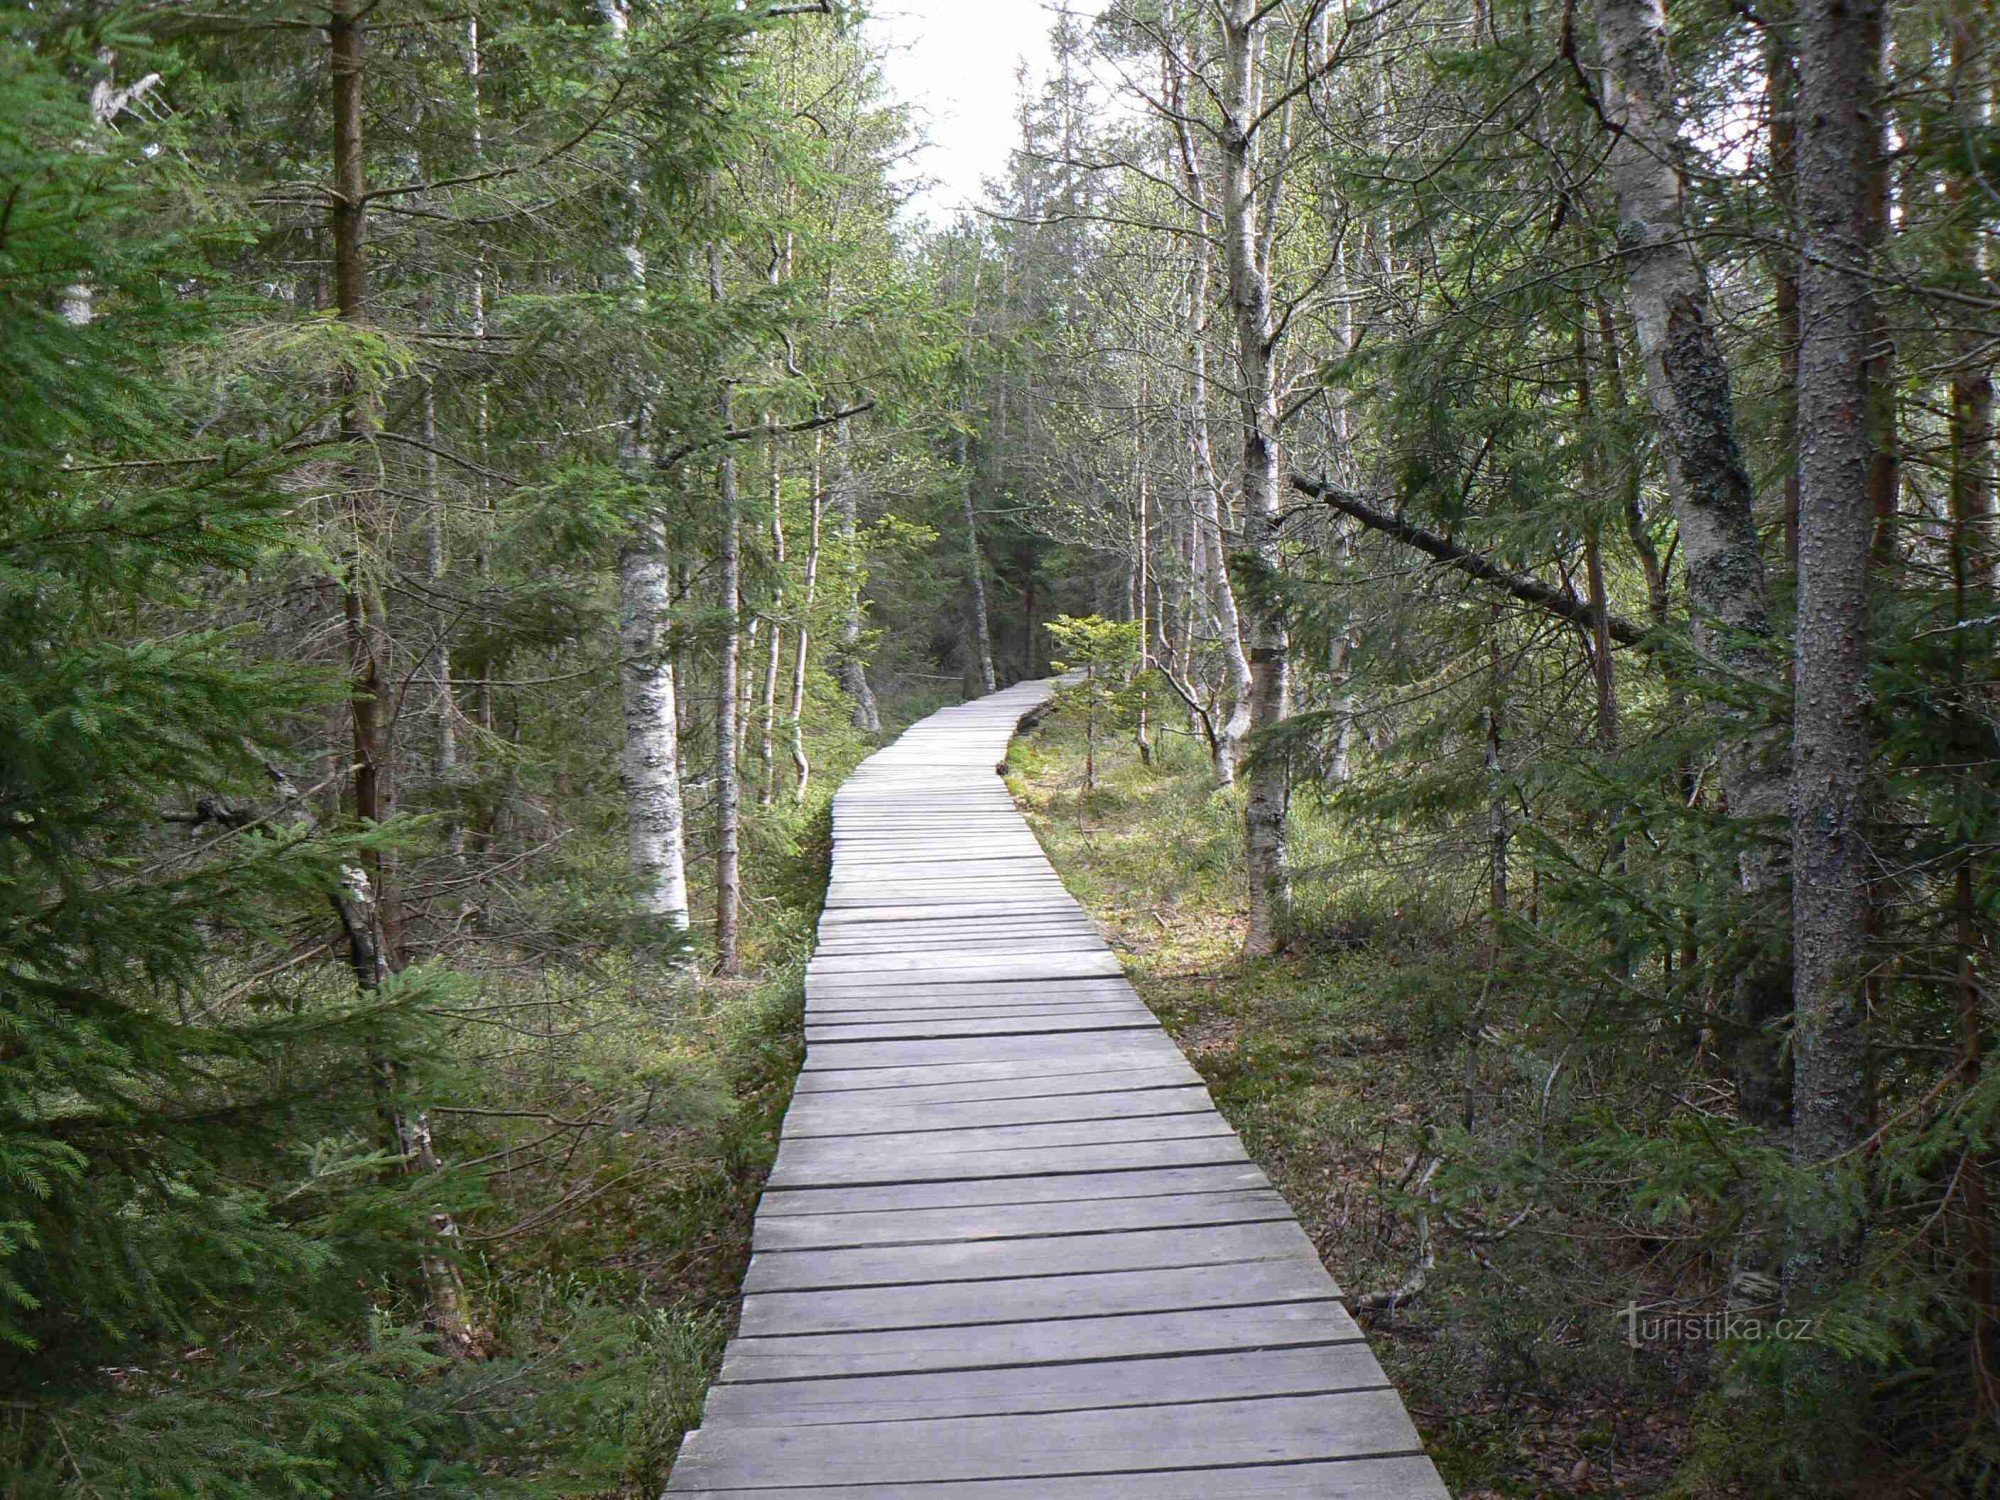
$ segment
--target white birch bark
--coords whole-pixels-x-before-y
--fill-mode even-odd
[[[1240,600],[1252,681],[1250,697],[1252,735],[1267,734],[1289,713],[1290,670],[1288,629],[1277,593],[1280,569],[1279,403],[1268,251],[1282,175],[1260,159],[1255,136],[1269,130],[1271,122],[1257,123],[1262,101],[1260,57],[1268,11],[1249,0],[1231,0],[1223,16],[1222,220],[1228,296],[1234,326],[1242,438],[1239,484],[1242,500],[1242,541],[1235,557],[1238,569],[1254,581],[1250,599]],[[1289,793],[1289,769],[1284,756],[1268,752],[1254,758],[1248,775],[1244,814],[1249,901],[1246,955],[1269,955],[1283,946],[1289,921],[1290,891],[1285,825]],[[1267,158],[1282,154],[1281,142]]]
[[[618,564],[621,708],[624,734],[620,778],[626,801],[629,859],[640,909],[684,933],[689,923],[683,798],[680,778],[677,687],[666,634],[673,596],[662,521],[649,515],[637,522]],[[630,290],[636,297],[644,292],[647,267],[639,230],[641,189],[635,162],[628,162],[623,194],[627,216],[626,237],[620,247]],[[634,375],[627,397],[630,403],[620,441],[620,464],[632,473],[642,465],[650,409],[642,377]],[[598,9],[616,45],[623,46],[629,36],[630,16],[624,0],[599,0]]]
[[[822,437],[816,433],[809,491],[809,519],[807,549],[802,581],[802,595],[795,641],[788,713],[791,755],[795,774],[794,798],[797,805],[805,803],[810,777],[810,765],[805,742],[803,720],[812,614],[816,599],[824,509]]]
[[[684,850],[684,814],[678,759],[677,693],[665,628],[672,602],[672,587],[660,522],[650,519],[642,523],[619,559],[620,675],[624,738],[619,776],[626,800],[630,863],[640,908],[681,932],[687,929],[689,909]]]
[[[1233,585],[1228,574],[1221,491],[1213,453],[1209,412],[1207,321],[1212,302],[1214,273],[1211,228],[1220,222],[1211,205],[1197,145],[1184,128],[1177,132],[1183,186],[1198,212],[1198,233],[1193,239],[1187,327],[1191,482],[1195,505],[1191,568],[1198,592],[1206,596],[1214,634],[1222,651],[1231,704],[1229,714],[1215,737],[1213,761],[1218,780],[1225,787],[1235,782],[1250,730],[1253,680]],[[1181,109],[1182,90],[1176,62],[1166,60],[1170,108]]]
[[[860,639],[863,628],[860,561],[857,554],[859,494],[863,481],[854,458],[852,433],[847,423],[838,426],[830,483],[843,548],[842,619],[839,646],[839,678],[851,701],[853,726],[872,737],[880,734],[879,712],[861,655]]]

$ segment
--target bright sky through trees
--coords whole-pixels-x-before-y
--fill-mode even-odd
[[[1045,0],[990,0],[978,5],[960,0],[888,0],[869,18],[868,33],[882,50],[884,76],[894,98],[915,108],[917,125],[926,143],[911,162],[911,176],[932,179],[911,204],[912,211],[941,219],[980,199],[982,180],[1000,172],[1018,137],[1016,69],[1024,61],[1036,78],[1044,72],[1048,57],[1048,30],[1056,16]]]

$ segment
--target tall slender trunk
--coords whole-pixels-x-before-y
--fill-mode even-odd
[[[469,294],[469,330],[482,373],[474,379],[474,426],[480,472],[474,479],[480,515],[474,562],[474,576],[482,594],[491,575],[490,543],[492,498],[486,475],[490,457],[491,414],[488,384],[484,376],[487,331],[488,271],[483,256],[477,256],[472,267]],[[470,101],[470,155],[476,169],[483,156],[483,58],[480,17],[477,4],[470,7],[466,23],[466,72]],[[472,692],[471,717],[483,732],[490,733],[493,727],[493,698],[490,655],[482,654]],[[482,837],[489,816],[483,802],[476,816],[476,837]]]
[[[1214,273],[1212,231],[1223,222],[1213,209],[1196,139],[1183,129],[1176,134],[1183,186],[1197,213],[1188,288],[1187,329],[1190,471],[1190,491],[1194,506],[1190,569],[1197,593],[1205,593],[1223,657],[1231,703],[1230,712],[1213,742],[1213,760],[1219,783],[1234,785],[1250,731],[1253,679],[1234,588],[1228,572],[1221,491],[1214,459],[1210,426],[1207,321],[1213,297]],[[1169,57],[1162,62],[1169,105],[1178,112],[1183,88],[1178,62]],[[1191,651],[1194,620],[1190,612],[1188,651],[1183,652],[1184,670],[1192,671]]]
[[[717,687],[716,753],[717,811],[716,886],[717,972],[730,975],[737,971],[740,897],[740,786],[738,774],[739,724],[742,648],[740,499],[733,448],[724,442],[717,465],[718,494],[722,515],[719,590],[723,635]],[[728,431],[733,426],[733,388],[726,371],[718,379],[716,408],[719,430]],[[707,247],[708,286],[711,303],[720,304],[724,296],[720,247],[712,240]]]
[[[1806,0],[1802,6],[1799,207],[1802,241],[1800,300],[1803,335],[1799,358],[1800,536],[1793,742],[1794,1158],[1825,1196],[1794,1224],[1787,1278],[1789,1292],[1807,1301],[1831,1291],[1849,1275],[1858,1231],[1835,1162],[1859,1140],[1867,1117],[1864,940],[1869,914],[1865,816],[1870,740],[1868,710],[1869,572],[1874,517],[1871,503],[1870,240],[1874,222],[1868,191],[1881,68],[1878,0]],[[1819,1479],[1837,1481],[1852,1473],[1856,1425],[1826,1407],[1859,1406],[1863,1393],[1852,1366],[1826,1354],[1812,1371],[1817,1431],[1828,1435],[1813,1455]]]
[[[1800,358],[1801,490],[1799,607],[1795,641],[1794,782],[1794,924],[1799,1092],[1795,1136],[1802,1162],[1816,1162],[1851,1145],[1863,1117],[1860,1091],[1862,927],[1867,912],[1864,807],[1870,741],[1867,708],[1871,432],[1869,237],[1872,217],[1866,190],[1878,67],[1869,13],[1876,0],[1809,0],[1803,9],[1800,207],[1804,238],[1801,301],[1805,332]]]
[[[1136,745],[1143,764],[1152,764],[1152,749],[1145,676],[1151,665],[1149,630],[1150,544],[1150,471],[1147,454],[1146,429],[1149,383],[1147,369],[1141,366],[1139,396],[1134,415],[1135,500],[1132,573],[1134,587],[1132,620],[1137,625],[1139,690],[1136,717]]]
[[[1659,427],[1684,570],[1695,652],[1731,676],[1769,683],[1774,674],[1764,571],[1754,520],[1752,485],[1738,440],[1728,366],[1713,325],[1705,276],[1691,249],[1683,208],[1680,164],[1685,154],[1660,0],[1595,0],[1607,80],[1606,112],[1618,131],[1610,153],[1626,288],[1650,400]],[[1741,1107],[1750,1118],[1776,1123],[1785,1111],[1773,1030],[1790,997],[1784,962],[1745,964],[1734,987],[1735,1069]],[[1718,777],[1732,817],[1754,824],[1778,821],[1786,811],[1787,780],[1772,736],[1749,732],[1730,710],[1711,705],[1722,740]],[[1782,849],[1756,844],[1740,859],[1739,882],[1752,903],[1772,904],[1784,887]]]
[[[974,496],[974,475],[969,456],[969,439],[961,427],[954,435],[954,453],[963,514],[966,563],[979,682],[983,692],[991,694],[997,687],[992,648],[984,560],[979,541]]]
[[[1976,595],[1993,587],[1994,396],[1988,350],[1979,330],[1967,327],[1953,337],[1954,365],[1948,387],[1950,558],[1955,626],[1991,608]],[[1964,1166],[1965,1275],[1972,1322],[1969,1351],[1980,1411],[1988,1424],[2000,1420],[2000,1322],[1996,1322],[1996,1278],[1987,1165],[1975,1151]],[[1955,1029],[1963,1088],[1977,1089],[1985,1066],[1987,1029],[1981,969],[1983,959],[1973,850],[1961,850],[1951,889],[1950,914],[1957,953]],[[1978,16],[1967,6],[1954,11],[1950,24],[1950,88],[1953,124],[1969,140],[1988,128],[1988,80]],[[1967,292],[1983,290],[1984,272],[1976,214],[1979,188],[1955,171],[1944,184],[1952,221],[1946,245],[1947,269]],[[1957,713],[1969,716],[1978,711],[1969,694],[1966,632],[1961,627],[1952,635],[1951,672]],[[1971,826],[1982,791],[1976,771],[1957,772],[1965,826]]]
[[[672,930],[684,933],[690,920],[685,865],[683,800],[678,765],[678,710],[675,674],[667,637],[673,590],[662,525],[656,517],[641,521],[619,560],[620,674],[624,737],[619,776],[626,800],[629,858],[641,910],[665,921]]]
[[[1960,314],[1961,325],[1953,337],[1953,369],[1950,379],[1950,504],[1956,547],[1963,554],[1968,588],[1992,589],[2000,585],[2000,533],[1996,533],[1995,398],[1990,338],[1969,312]],[[1983,49],[1990,44],[1975,8],[1963,5],[1952,10],[1950,45],[1950,86],[1953,121],[1962,139],[1977,140],[1991,128],[1992,66]],[[1955,170],[1945,185],[1954,223],[1946,247],[1948,271],[1961,291],[1979,296],[1990,291],[1990,273],[1984,258],[1978,211],[1986,187]]]
[[[420,378],[421,433],[427,448],[420,457],[425,501],[425,566],[427,578],[435,584],[447,577],[449,510],[441,485],[437,454],[438,430],[434,381],[427,375]],[[458,762],[457,727],[458,714],[453,685],[450,637],[441,635],[430,654],[435,726],[432,773],[442,782],[449,781],[456,773]],[[451,836],[454,844],[461,838],[455,827]]]
[[[815,604],[821,548],[824,505],[822,439],[816,432],[809,490],[809,519],[807,547],[793,661],[788,714],[791,756],[795,774],[794,802],[802,806],[806,798],[810,775],[803,723],[812,612]]]
[[[363,822],[378,823],[390,814],[390,716],[387,625],[370,567],[384,532],[379,485],[357,457],[375,437],[377,421],[372,392],[352,370],[344,371],[339,436],[354,457],[344,477],[349,507],[348,527],[354,551],[341,586],[349,641],[354,768],[351,783],[354,815]],[[365,0],[339,0],[330,13],[328,29],[333,115],[332,239],[334,248],[336,317],[358,326],[367,322],[368,278],[364,138]],[[399,965],[400,926],[379,853],[371,851],[348,874],[345,893],[337,900],[359,989],[371,996]],[[419,1252],[429,1322],[447,1353],[460,1358],[480,1353],[485,1340],[474,1321],[462,1278],[446,1247],[457,1239],[457,1227],[448,1212],[429,1215],[432,1242]],[[380,1060],[390,1130],[405,1170],[435,1172],[441,1169],[425,1112],[403,1107],[400,1062]]]
[[[857,554],[859,495],[862,479],[854,457],[852,431],[847,423],[841,423],[835,439],[831,485],[843,550],[842,605],[839,668],[840,680],[852,703],[852,724],[871,737],[880,735],[879,712],[861,653],[863,614],[861,590],[862,568]]]
[[[782,508],[783,474],[781,439],[773,428],[767,439],[767,501],[770,513],[771,558],[775,579],[769,619],[769,640],[762,686],[759,755],[759,805],[767,807],[774,803],[778,776],[775,757],[776,705],[784,639],[783,626],[785,596],[783,579],[786,560],[786,540]]]
[[[1873,523],[1871,553],[1878,566],[1892,561],[1900,544],[1899,509],[1901,474],[1895,387],[1896,360],[1893,336],[1872,283],[1868,283],[1864,319],[1867,354],[1868,421],[1870,447],[1867,480],[1870,511]],[[1893,231],[1888,107],[1885,101],[1869,118],[1864,187],[1867,245],[1885,248]],[[1886,67],[1886,35],[1884,5],[1871,2],[1860,13],[1868,33],[1863,44],[1873,57],[1878,77]]]
[[[1242,443],[1239,483],[1242,500],[1242,544],[1232,559],[1234,573],[1248,582],[1242,603],[1251,673],[1251,732],[1267,739],[1250,766],[1244,812],[1249,903],[1246,955],[1272,955],[1284,945],[1290,918],[1290,890],[1285,827],[1289,790],[1289,761],[1269,743],[1268,734],[1288,715],[1290,682],[1289,637],[1280,593],[1280,492],[1275,332],[1267,257],[1274,200],[1282,185],[1265,170],[1253,134],[1271,127],[1257,124],[1262,99],[1260,58],[1264,21],[1254,0],[1231,0],[1223,16],[1224,58],[1221,197],[1228,293],[1235,328]]]
[[[1780,385],[1775,443],[1784,465],[1781,524],[1786,568],[1795,570],[1798,550],[1797,400],[1798,308],[1798,267],[1796,227],[1797,125],[1798,85],[1795,40],[1796,18],[1786,0],[1780,0],[1781,15],[1773,16],[1766,28],[1766,93],[1771,179],[1786,230],[1773,250],[1774,317],[1777,327]]]
[[[1618,713],[1615,668],[1610,630],[1611,610],[1602,556],[1601,525],[1594,514],[1585,521],[1583,539],[1586,597],[1594,618],[1585,641],[1595,690],[1598,747],[1608,753],[1616,749],[1618,738]],[[1598,425],[1592,378],[1588,324],[1580,316],[1575,333],[1576,383],[1579,424],[1582,438],[1581,478],[1585,494],[1595,501],[1603,487]]]
[[[690,926],[685,864],[685,821],[679,762],[679,702],[669,617],[675,594],[667,556],[664,523],[656,513],[635,522],[618,564],[621,706],[624,732],[620,776],[626,802],[629,858],[639,908],[681,934]],[[635,477],[642,470],[652,417],[648,375],[636,370],[627,373],[618,453],[621,467]],[[637,299],[645,293],[647,266],[640,225],[642,188],[635,159],[627,161],[621,197],[627,224],[620,250],[630,293]],[[631,19],[623,0],[598,0],[598,8],[616,45],[624,45]]]

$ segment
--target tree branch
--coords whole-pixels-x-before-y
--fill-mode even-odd
[[[696,453],[731,442],[745,441],[777,434],[799,433],[827,427],[872,410],[877,403],[872,398],[855,406],[783,424],[759,423],[753,426],[730,429],[701,440],[683,443],[659,456],[654,464],[661,469],[671,468]]]
[[[1295,473],[1291,477],[1292,488],[1461,572],[1581,627],[1593,630],[1599,625],[1599,612],[1583,599],[1524,574],[1516,573],[1455,542],[1375,507],[1351,492],[1331,484]],[[1611,614],[1602,622],[1611,638],[1626,646],[1650,647],[1650,633],[1636,623]]]

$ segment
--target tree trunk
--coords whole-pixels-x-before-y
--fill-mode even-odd
[[[1260,166],[1253,137],[1261,102],[1259,57],[1264,20],[1254,0],[1230,0],[1223,20],[1224,62],[1221,196],[1228,292],[1235,330],[1242,441],[1239,481],[1243,505],[1241,546],[1232,558],[1232,574],[1248,582],[1243,602],[1251,679],[1251,733],[1267,738],[1250,766],[1244,812],[1249,903],[1245,955],[1268,956],[1283,947],[1289,926],[1290,889],[1285,826],[1290,787],[1288,761],[1267,739],[1289,710],[1289,638],[1280,592],[1278,400],[1266,229],[1280,182],[1268,181],[1259,194]]]
[[[387,628],[369,566],[383,533],[380,485],[359,462],[351,462],[344,477],[354,551],[342,585],[350,651],[353,813],[363,823],[379,823],[389,814],[389,722],[392,711],[386,670]],[[332,228],[336,315],[344,324],[366,323],[368,283],[364,139],[364,26],[369,0],[339,0],[330,13],[328,29],[333,116]],[[372,996],[399,966],[400,923],[384,882],[382,856],[372,850],[347,875],[345,894],[336,901],[348,939],[351,966],[362,994]],[[457,1239],[457,1226],[445,1212],[429,1216],[434,1243],[419,1252],[429,1322],[446,1352],[456,1358],[478,1354],[483,1345],[457,1265],[443,1248]],[[383,1062],[390,1095],[388,1121],[406,1170],[438,1171],[439,1165],[424,1112],[404,1109],[396,1096],[400,1064]],[[344,372],[339,428],[342,444],[355,456],[374,439],[377,424],[372,394],[351,369]]]
[[[1799,208],[1801,232],[1799,415],[1801,429],[1799,562],[1793,743],[1794,1158],[1825,1196],[1795,1222],[1786,1276],[1789,1291],[1807,1303],[1839,1287],[1851,1270],[1857,1228],[1835,1162],[1859,1140],[1867,1119],[1864,941],[1869,915],[1865,807],[1870,746],[1868,707],[1868,626],[1871,535],[1870,232],[1869,178],[1880,65],[1880,32],[1875,0],[1807,0],[1802,7]],[[1851,1367],[1827,1353],[1812,1372],[1817,1478],[1834,1483],[1851,1473],[1857,1425],[1843,1408],[1860,1403],[1861,1391]]]
[[[969,592],[980,686],[988,694],[997,690],[997,683],[992,650],[984,561],[979,542],[974,499],[974,487],[967,435],[962,428],[953,436],[964,524],[964,536]]]
[[[1183,129],[1178,132],[1180,167],[1186,194],[1197,210],[1188,293],[1187,331],[1190,462],[1190,493],[1194,505],[1191,572],[1196,593],[1206,595],[1224,661],[1232,710],[1213,740],[1213,760],[1218,780],[1223,786],[1234,785],[1250,729],[1253,681],[1224,544],[1221,497],[1210,431],[1207,320],[1213,297],[1213,228],[1221,224],[1212,207],[1196,141]],[[1170,108],[1180,109],[1181,81],[1176,58],[1164,59]],[[1183,670],[1193,676],[1192,650],[1184,653]],[[1193,616],[1189,619],[1191,648]]]
[[[1737,437],[1728,366],[1713,326],[1705,277],[1689,242],[1682,204],[1684,148],[1660,0],[1597,0],[1596,11],[1608,83],[1605,111],[1618,131],[1610,153],[1626,288],[1652,407],[1660,429],[1697,655],[1728,675],[1767,683],[1773,676],[1764,571],[1755,528],[1752,485]],[[1788,1002],[1789,979],[1782,964],[1747,964],[1735,983],[1735,1069],[1740,1105],[1749,1117],[1769,1123],[1783,1119],[1784,1093],[1774,1029]],[[1719,778],[1731,817],[1754,823],[1779,820],[1786,809],[1786,777],[1770,737],[1748,733],[1726,709],[1712,708],[1720,731]],[[1740,861],[1739,882],[1753,904],[1773,904],[1784,887],[1783,852],[1776,846],[1752,848]]]
[[[816,599],[816,587],[821,548],[824,501],[821,439],[816,435],[810,485],[808,547],[802,582],[802,596],[794,652],[788,716],[792,759],[795,773],[795,804],[804,805],[811,771],[804,737],[803,718],[812,613]]]
[[[656,518],[643,521],[619,559],[620,673],[624,736],[620,778],[626,801],[630,864],[640,910],[664,920],[674,932],[685,932],[690,921],[685,868],[683,803],[678,763],[677,692],[666,627],[672,603],[672,583],[665,552],[663,527]]]
[[[854,460],[852,430],[842,422],[835,438],[831,484],[843,549],[842,604],[839,668],[841,684],[851,700],[853,725],[872,738],[880,734],[879,712],[862,657],[860,640],[863,630],[860,560],[857,556],[860,473]]]
[[[689,925],[684,816],[679,760],[679,704],[668,622],[675,593],[667,559],[664,522],[655,513],[636,522],[618,566],[621,704],[624,736],[619,774],[626,801],[629,859],[640,910],[663,920],[673,933],[684,933]],[[652,417],[647,375],[630,371],[619,444],[619,464],[630,475],[640,472]],[[621,251],[629,290],[636,298],[646,291],[647,263],[640,228],[642,188],[635,159],[628,158],[622,192],[626,223]],[[598,9],[616,43],[623,45],[629,33],[630,19],[624,0],[598,0]]]
[[[1798,543],[1797,419],[1798,275],[1796,208],[1798,78],[1794,38],[1797,21],[1786,4],[1782,25],[1775,19],[1766,28],[1766,86],[1770,175],[1786,229],[1773,249],[1773,313],[1777,328],[1780,383],[1775,444],[1784,464],[1781,524],[1786,568],[1796,570]]]
[[[761,694],[761,716],[759,754],[759,806],[769,807],[775,802],[777,774],[775,757],[776,707],[783,646],[784,570],[786,559],[786,542],[782,510],[783,475],[781,442],[774,429],[767,438],[767,500],[770,511],[770,530],[772,563],[775,579],[769,619],[769,641]]]
[[[1950,506],[1957,552],[1963,555],[1968,589],[1991,589],[2000,583],[2000,537],[1995,530],[1995,399],[1989,331],[1969,312],[1958,313],[1961,325],[1953,337],[1954,366],[1950,381]],[[1949,72],[1953,122],[1963,140],[1978,140],[1990,129],[1991,64],[1986,58],[1979,14],[1969,5],[1952,9]],[[1946,247],[1947,271],[1957,289],[1976,296],[1989,291],[1978,210],[1987,186],[1959,170],[1948,178],[1945,191],[1954,217]]]
[[[740,499],[732,444],[724,442],[716,467],[722,521],[719,590],[723,632],[718,674],[716,734],[716,964],[718,973],[733,974],[737,971],[740,904],[740,787],[738,775],[739,724],[742,648]],[[719,377],[716,404],[719,430],[726,432],[733,426],[732,386],[726,372]],[[722,302],[723,286],[720,249],[712,240],[707,249],[709,293],[712,304]]]
[[[1139,680],[1135,742],[1143,765],[1152,765],[1152,748],[1145,675],[1150,668],[1149,611],[1150,565],[1150,471],[1147,460],[1146,429],[1149,384],[1147,369],[1141,366],[1139,396],[1134,415],[1135,506],[1133,536],[1134,555],[1132,562],[1133,596],[1131,618],[1137,627],[1138,653],[1136,668]]]

